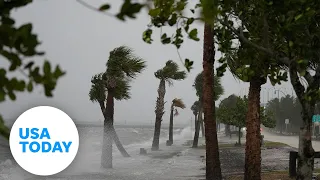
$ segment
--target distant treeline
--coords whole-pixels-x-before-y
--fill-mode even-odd
[[[276,98],[269,101],[266,106],[266,110],[272,112],[273,115],[276,121],[276,126],[274,129],[279,132],[282,133],[286,131],[286,128],[285,119],[289,119],[289,123],[287,126],[287,132],[292,133],[298,133],[300,127],[302,123],[302,119],[301,112],[302,108],[301,105],[297,99],[289,95],[286,96],[281,98],[280,99]],[[320,114],[320,104],[319,102],[316,106],[314,114]],[[319,127],[315,127],[315,133],[319,134]]]

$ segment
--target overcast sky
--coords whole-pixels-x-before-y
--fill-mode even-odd
[[[132,82],[131,99],[126,101],[115,101],[115,120],[117,124],[130,123],[153,123],[155,118],[155,104],[159,82],[154,76],[154,72],[164,66],[165,62],[170,59],[177,61],[182,68],[183,64],[179,60],[175,47],[170,45],[165,46],[158,42],[159,37],[154,37],[155,41],[151,46],[142,41],[142,33],[149,21],[145,12],[141,13],[138,19],[123,22],[88,9],[74,0],[36,0],[32,4],[18,10],[14,14],[18,24],[32,22],[35,31],[38,35],[42,44],[40,49],[46,51],[46,56],[53,65],[59,64],[68,73],[59,81],[53,98],[46,98],[41,87],[37,87],[33,93],[19,93],[17,101],[12,102],[8,101],[0,105],[1,112],[6,119],[15,119],[23,112],[32,107],[40,105],[52,105],[66,112],[77,122],[98,122],[103,120],[98,103],[89,102],[88,93],[90,88],[92,75],[103,72],[108,58],[109,52],[122,44],[133,48],[135,54],[147,61],[147,69]],[[167,103],[162,123],[167,124],[169,120],[169,109],[171,100],[176,97],[182,98],[188,108],[180,111],[180,115],[175,118],[176,123],[191,123],[190,120],[193,116],[190,107],[197,98],[192,85],[197,74],[202,71],[202,44],[203,28],[201,23],[197,25],[200,36],[200,42],[194,42],[187,39],[180,51],[183,58],[194,60],[194,69],[189,73],[186,80],[179,82],[174,82],[174,87],[167,87],[165,99]],[[235,79],[229,72],[221,79],[225,92],[220,100],[232,94],[245,95],[248,91],[248,83],[242,83]],[[285,83],[280,87],[275,87],[286,93],[293,93],[290,83]],[[267,90],[263,89],[261,96],[263,103],[267,100]],[[98,7],[104,1],[98,0],[88,2]],[[112,0],[112,5],[117,7],[121,1]],[[275,97],[274,90],[269,90],[269,98]],[[268,82],[263,88],[273,88]],[[44,58],[36,59],[42,64]],[[155,34],[160,36],[160,30]],[[221,56],[218,51],[216,57]]]

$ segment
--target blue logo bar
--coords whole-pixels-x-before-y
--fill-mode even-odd
[[[312,122],[320,122],[320,115],[313,115],[312,120]]]

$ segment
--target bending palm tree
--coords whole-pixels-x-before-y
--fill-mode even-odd
[[[162,68],[155,72],[155,77],[159,79],[161,81],[160,82],[158,90],[158,97],[156,102],[156,106],[155,115],[156,113],[155,127],[153,141],[152,146],[152,150],[159,150],[159,142],[161,125],[162,117],[164,113],[164,98],[166,90],[165,87],[165,82],[169,83],[169,86],[173,84],[172,80],[181,80],[185,79],[186,75],[187,74],[183,71],[179,71],[179,68],[177,64],[171,60],[169,60],[168,62],[167,60],[165,67]]]
[[[179,108],[184,109],[185,107],[185,105],[181,99],[178,99],[176,98],[172,100],[170,116],[169,134],[169,140],[167,141],[167,145],[170,146],[173,144],[173,116],[179,115],[178,114],[178,113],[177,109],[174,108]],[[176,112],[174,115],[173,113],[175,109],[176,111]]]
[[[196,125],[197,121],[197,117],[199,110],[199,101],[195,101],[191,107],[190,109],[191,109],[195,117],[194,116],[195,122],[195,129],[196,127],[197,123]]]
[[[105,85],[102,79],[103,72],[94,76],[91,81],[92,82],[92,86],[90,92],[89,91],[90,100],[94,102],[96,102],[95,101],[99,103],[101,110],[102,113],[105,119],[106,119],[106,112],[105,114],[106,108],[106,90]],[[130,156],[126,151],[122,145],[119,139],[113,126],[112,127],[112,138],[114,141],[117,147],[121,153],[124,157],[130,157]]]
[[[104,121],[103,141],[101,163],[102,167],[107,168],[112,168],[112,140],[114,140],[118,148],[124,156],[129,156],[121,144],[113,126],[114,116],[114,99],[119,100],[126,100],[131,98],[129,93],[130,87],[129,83],[146,67],[145,62],[141,58],[134,56],[131,49],[125,46],[121,46],[110,52],[110,53],[106,71],[97,75],[92,78],[92,86],[89,93],[90,100],[94,102],[98,102],[99,104],[105,120]]]
[[[193,143],[192,147],[194,148],[198,147],[199,132],[200,128],[200,121],[202,121],[202,116],[199,115],[202,114],[202,111],[199,110],[201,110],[200,106],[200,102],[199,101],[195,101],[191,108],[191,111],[192,109],[194,116],[195,114],[195,132],[194,136]],[[198,118],[197,116],[198,114]]]
[[[196,76],[193,87],[196,89],[196,95],[198,96],[199,100],[195,107],[197,107],[198,111],[198,115],[197,122],[195,127],[196,127],[193,144],[193,147],[198,147],[198,140],[200,128],[201,127],[203,126],[203,120],[202,116],[203,112],[203,71]],[[219,77],[215,76],[213,76],[214,85],[213,89],[214,93],[214,101],[218,100],[222,94],[223,94],[224,90],[221,84],[220,79]],[[204,135],[204,128],[202,128],[202,132]]]

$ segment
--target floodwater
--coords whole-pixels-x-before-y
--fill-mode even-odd
[[[102,134],[102,127],[86,127],[79,127],[80,142],[78,154],[73,162],[67,169],[56,175],[47,177],[34,176],[20,168],[12,159],[9,149],[5,147],[0,148],[1,163],[0,166],[0,179],[3,180],[73,180],[95,180],[110,179],[114,180],[155,179],[200,179],[195,177],[201,173],[200,169],[203,165],[199,158],[199,152],[183,145],[186,141],[191,139],[193,135],[191,128],[177,129],[174,132],[174,137],[175,145],[168,147],[164,146],[168,136],[168,131],[163,129],[161,133],[160,144],[161,151],[153,152],[148,156],[139,155],[140,148],[146,148],[149,153],[152,142],[153,128],[120,128],[116,129],[120,139],[131,157],[127,158],[122,157],[114,144],[113,157],[113,169],[101,169],[100,165]]]

